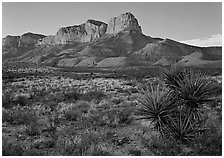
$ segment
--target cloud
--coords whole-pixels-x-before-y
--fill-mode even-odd
[[[222,35],[220,34],[217,34],[213,35],[209,36],[211,37],[201,38],[195,39],[183,41],[180,42],[191,45],[204,47],[213,46],[222,46]]]

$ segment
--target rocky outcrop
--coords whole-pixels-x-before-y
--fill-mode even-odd
[[[26,33],[21,36],[5,36],[7,37],[3,38],[2,43],[3,41],[3,47],[9,47],[7,48],[18,47],[32,47],[36,45],[40,39],[45,38],[43,37],[47,37],[46,36],[38,34],[28,33]]]
[[[39,40],[37,44],[38,45],[43,45],[47,44],[50,45],[54,45],[55,43],[55,36],[53,35],[49,35],[51,36],[48,36]]]
[[[40,34],[26,33],[24,34],[20,37],[18,46],[21,47],[32,47],[36,45],[40,39],[45,38],[43,37],[47,37],[45,36]]]
[[[19,43],[20,36],[11,36],[10,35],[6,36],[6,37],[2,39],[2,46],[8,48],[17,47]]]
[[[49,45],[56,44],[66,44],[81,43],[90,42],[100,37],[104,34],[105,34],[107,28],[107,24],[104,23],[99,21],[93,20],[87,20],[84,24],[71,26],[67,27],[63,27],[58,30],[56,34],[57,35],[52,36],[52,35],[45,38],[39,41],[38,45],[45,44],[51,44]]]
[[[138,32],[142,32],[141,27],[139,25],[137,20],[134,16],[134,15],[129,12],[128,13],[122,14],[116,17],[114,17],[110,19],[108,24],[107,31],[106,33],[110,34],[114,34],[119,32],[122,31],[127,31]]]

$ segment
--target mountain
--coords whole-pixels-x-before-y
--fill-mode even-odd
[[[23,53],[36,48],[36,44],[37,44],[39,40],[45,37],[44,35],[31,33],[29,32],[30,33],[26,33],[21,36],[11,36],[9,35],[2,39],[2,54],[3,60],[9,58],[14,58],[19,56],[23,54]]]
[[[41,65],[45,65],[63,67],[75,67],[79,66],[88,67],[121,67],[146,64],[163,65],[170,65],[176,63],[176,62],[183,63],[188,66],[191,65],[192,61],[200,63],[214,63],[214,61],[221,62],[222,51],[222,47],[198,47],[185,44],[169,39],[153,38],[142,33],[142,29],[134,15],[129,12],[112,18],[109,20],[108,24],[100,21],[89,19],[84,24],[59,28],[55,35],[46,36],[37,34],[29,33],[24,34],[21,36],[7,36],[2,39],[3,47],[3,61],[16,61],[29,62]],[[188,59],[190,54],[190,59],[187,65],[185,60]],[[195,54],[200,53],[200,58]]]

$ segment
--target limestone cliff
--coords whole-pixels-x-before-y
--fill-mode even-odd
[[[47,37],[38,42],[39,45],[44,44],[52,44],[50,45],[57,44],[66,44],[81,43],[90,42],[100,37],[104,34],[105,34],[107,28],[107,24],[104,23],[99,21],[93,20],[87,20],[84,24],[71,26],[65,27],[60,28],[57,32],[56,35],[52,36],[52,35]]]
[[[141,27],[139,25],[137,20],[134,16],[134,15],[129,12],[128,13],[122,14],[116,17],[114,17],[110,19],[108,24],[107,31],[106,33],[110,34],[114,34],[119,32],[122,31],[131,31],[142,32]]]
[[[32,47],[36,45],[40,39],[45,38],[43,37],[47,37],[46,36],[38,34],[30,33],[26,33],[21,36],[6,36],[6,37],[2,39],[2,45],[4,48],[21,47]]]

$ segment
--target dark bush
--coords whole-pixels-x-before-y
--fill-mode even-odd
[[[9,123],[12,124],[21,124],[30,125],[32,123],[36,123],[38,119],[38,117],[35,112],[30,109],[26,108],[15,108],[9,111],[5,115],[3,120],[4,120]]]
[[[133,110],[132,108],[125,108],[123,109],[119,112],[117,118],[118,116],[119,122],[117,123],[124,124],[130,124],[133,120],[133,118],[131,117]]]
[[[81,95],[81,94],[75,91],[71,91],[73,92],[68,92],[63,95],[65,96],[66,100],[75,100],[73,101],[79,100],[79,99]]]
[[[199,137],[193,142],[195,143],[192,148],[194,149],[193,152],[196,157],[196,155],[201,156],[221,156],[222,154],[222,137],[221,135],[217,135],[217,133],[215,133],[208,131]]]
[[[8,109],[13,107],[14,106],[15,106],[13,102],[13,100],[11,96],[11,93],[9,92],[5,94],[2,96],[2,107]]]
[[[24,96],[21,96],[21,95],[17,97],[14,102],[15,105],[26,106],[29,104],[29,100],[28,97]]]
[[[40,132],[39,126],[38,125],[36,121],[32,122],[31,123],[27,125],[26,132],[29,136],[34,136],[39,134]]]
[[[82,117],[82,112],[78,110],[67,110],[69,111],[65,111],[64,116],[66,120],[72,121],[76,121]]]
[[[91,106],[89,102],[83,101],[79,101],[74,105],[76,106],[71,109],[76,110],[78,110],[82,113],[87,113],[89,111],[90,107]]]

